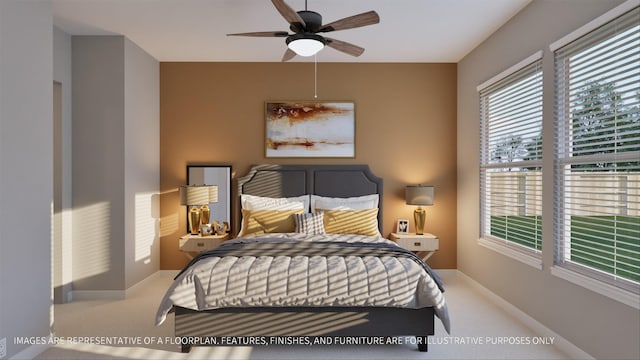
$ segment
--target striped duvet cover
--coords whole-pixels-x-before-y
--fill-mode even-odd
[[[449,317],[440,280],[416,255],[383,238],[358,235],[340,235],[336,234],[310,235],[299,233],[286,234],[268,234],[231,240],[216,249],[202,253],[181,271],[163,297],[156,316],[156,325],[160,325],[174,305],[195,310],[204,310],[229,307],[303,307],[360,306],[417,308],[432,307],[449,333]]]

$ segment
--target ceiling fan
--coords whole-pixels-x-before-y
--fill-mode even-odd
[[[327,46],[355,57],[359,56],[364,52],[364,48],[347,42],[319,35],[318,33],[323,33],[360,27],[376,24],[380,21],[379,15],[374,11],[370,11],[348,17],[323,25],[322,17],[319,13],[307,10],[307,1],[305,0],[305,10],[296,12],[283,0],[271,0],[279,12],[290,25],[291,35],[286,31],[269,31],[226,34],[230,36],[269,37],[285,37],[288,47],[281,61],[288,61],[297,55],[304,56],[312,56]]]

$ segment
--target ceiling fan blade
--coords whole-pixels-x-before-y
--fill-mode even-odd
[[[303,29],[307,26],[305,22],[296,11],[291,8],[288,4],[286,4],[284,0],[272,0],[272,2],[281,15],[291,24],[291,26],[297,29]]]
[[[342,30],[360,27],[376,24],[380,22],[380,18],[376,11],[369,11],[364,13],[363,13],[344,18],[330,23],[322,26],[317,32],[327,32],[339,30]]]
[[[337,50],[356,57],[360,56],[363,53],[365,49],[356,45],[350,43],[335,39],[325,37],[327,43],[326,45],[333,48]]]
[[[290,34],[284,31],[265,31],[263,32],[253,32],[239,33],[227,34],[227,36],[242,36],[261,37],[286,37]]]
[[[296,53],[290,49],[288,47],[284,54],[281,61],[284,62],[290,60],[296,56]]]

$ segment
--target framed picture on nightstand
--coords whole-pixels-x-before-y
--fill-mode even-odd
[[[409,220],[405,219],[398,219],[396,233],[403,234],[407,234],[409,230]]]
[[[208,236],[213,234],[213,229],[211,224],[201,224],[200,230],[200,234],[203,236]]]

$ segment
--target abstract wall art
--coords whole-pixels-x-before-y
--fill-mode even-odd
[[[275,157],[338,157],[351,158],[355,157],[355,102],[332,101],[328,102],[304,101],[299,102],[289,101],[266,101],[265,106],[266,129],[265,148],[265,154],[266,158]]]

